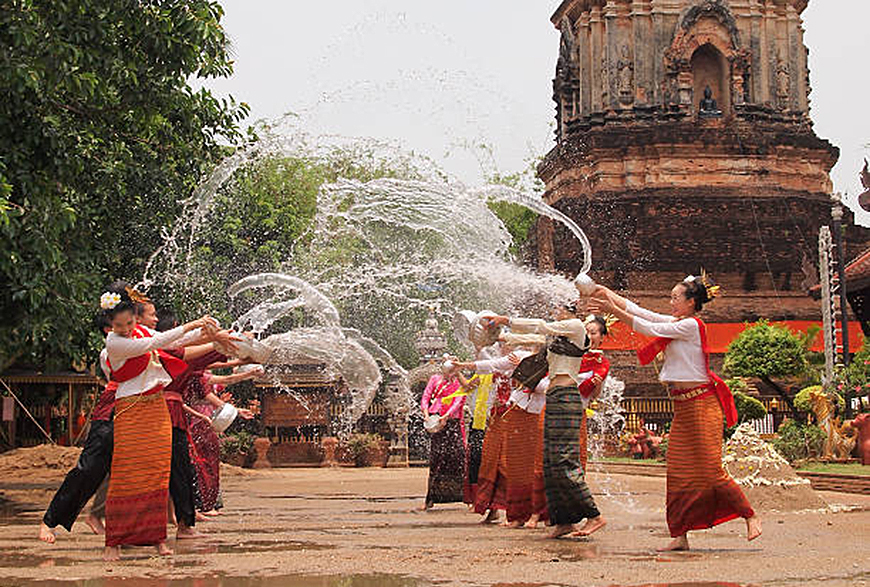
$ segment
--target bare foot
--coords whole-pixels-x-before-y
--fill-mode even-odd
[[[419,509],[422,511],[427,511],[433,508],[434,504],[431,502],[425,502]]]
[[[218,510],[210,510],[205,512],[201,512],[201,515],[209,517],[215,517],[223,514]]]
[[[103,523],[101,519],[93,514],[89,514],[84,521],[94,534],[101,535],[105,535],[105,528]]]
[[[116,561],[120,560],[120,547],[116,546],[112,547],[106,546],[104,550],[104,554],[103,557],[104,561]]]
[[[556,525],[552,531],[548,534],[548,538],[555,539],[573,532],[576,530],[575,526],[572,524],[565,524],[561,525]]]
[[[187,539],[194,539],[201,538],[203,535],[194,528],[188,526],[182,523],[178,527],[176,535],[176,539],[180,540]]]
[[[499,514],[498,510],[490,509],[486,515],[480,520],[479,524],[488,524],[497,523],[499,519]]]
[[[156,546],[158,554],[161,556],[173,555],[173,550],[168,547],[165,542],[159,542]]]
[[[753,517],[746,519],[747,533],[747,541],[751,541],[759,537],[762,533],[762,526],[760,521],[757,516],[753,516]]]
[[[54,544],[56,540],[56,536],[53,530],[47,526],[44,522],[41,522],[38,536],[40,540],[48,544]]]
[[[198,522],[205,522],[210,521],[210,517],[209,517],[205,515],[201,512],[196,512],[195,517],[195,521]]]
[[[587,519],[582,528],[571,535],[584,537],[590,535],[606,526],[606,522],[600,514],[597,518]]]
[[[522,528],[523,524],[522,522],[517,520],[508,522],[507,520],[501,524],[503,527],[511,529],[517,529]]]
[[[525,528],[530,529],[535,529],[539,521],[539,515],[534,513],[524,525]]]
[[[661,552],[678,551],[686,551],[690,549],[688,539],[686,534],[675,538],[665,547],[656,549]]]

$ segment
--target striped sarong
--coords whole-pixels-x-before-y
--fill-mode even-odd
[[[462,435],[461,422],[456,418],[449,418],[444,428],[440,431],[431,435],[428,487],[426,500],[427,504],[441,503],[462,502],[466,460],[465,447]]]
[[[668,439],[667,464],[667,520],[671,536],[678,537],[691,530],[705,529],[739,517],[748,518],[755,515],[742,490],[725,471],[722,464],[723,411],[717,397],[713,394],[685,401],[673,401],[674,415]]]
[[[508,522],[526,522],[533,512],[532,499],[534,480],[534,464],[539,415],[529,413],[517,407],[499,408],[493,418],[484,443],[483,456],[479,473],[477,498],[475,502],[475,511],[482,514],[491,509],[505,509]]]
[[[145,394],[116,399],[114,430],[114,449],[106,507],[106,546],[133,545],[154,545],[166,540],[167,508],[171,458],[172,431],[169,413],[162,392],[158,391]]]
[[[548,517],[545,489],[543,470],[544,436],[544,425],[545,415],[543,412],[538,415],[535,434],[534,472],[532,498],[532,513],[537,514],[540,521],[546,521]]]
[[[547,392],[544,431],[544,460],[543,465],[545,489],[550,523],[557,525],[563,525],[576,523],[584,519],[596,518],[600,515],[588,486],[585,481],[585,471],[582,465],[580,447],[580,428],[585,410],[581,396],[576,386],[552,387]]]

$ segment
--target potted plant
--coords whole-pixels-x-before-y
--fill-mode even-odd
[[[360,467],[373,466],[383,460],[384,452],[381,438],[378,434],[364,433],[355,433],[350,436],[346,443],[346,449],[354,463],[355,466]]]
[[[241,467],[246,466],[251,459],[251,455],[255,436],[245,431],[240,431],[235,433],[225,435],[222,439],[221,450],[221,460],[226,463]]]

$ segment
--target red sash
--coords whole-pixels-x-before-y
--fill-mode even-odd
[[[111,380],[121,382],[133,379],[145,371],[152,356],[151,352],[139,356],[130,358],[126,360],[122,367],[116,370],[109,365],[111,372]],[[187,363],[170,352],[159,349],[155,352],[163,367],[174,380],[185,372],[187,368]],[[150,332],[140,325],[137,325],[131,335],[131,338],[144,338],[152,336]]]
[[[724,381],[709,368],[709,350],[706,330],[706,326],[700,318],[693,317],[698,324],[702,349],[704,356],[709,379],[708,385],[715,394],[724,412],[727,426],[734,426],[737,422],[738,417],[732,392]],[[642,366],[649,363],[670,344],[673,339],[658,337],[636,352]]]

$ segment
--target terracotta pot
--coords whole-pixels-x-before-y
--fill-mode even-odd
[[[252,467],[256,469],[265,468],[271,468],[272,466],[267,456],[271,443],[270,439],[265,437],[259,437],[254,440],[253,445],[256,452],[256,457]]]

